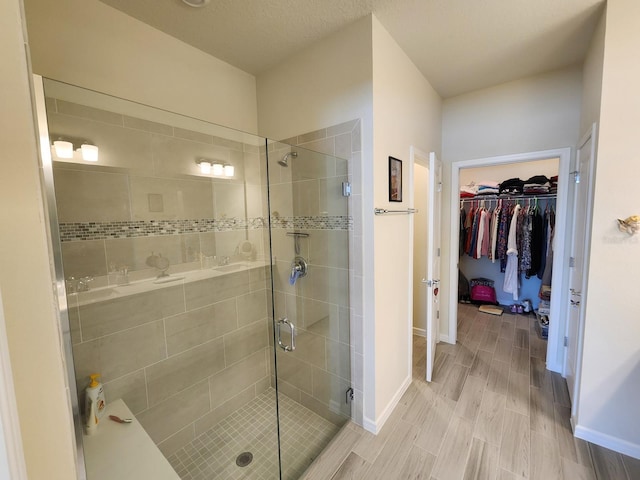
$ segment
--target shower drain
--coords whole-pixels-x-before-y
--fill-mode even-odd
[[[243,452],[237,456],[236,461],[237,466],[242,467],[244,467],[248,465],[252,462],[253,458],[253,454],[250,452]]]

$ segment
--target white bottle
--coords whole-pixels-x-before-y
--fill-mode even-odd
[[[101,383],[96,380],[101,374],[91,374],[90,377],[91,381],[89,385],[86,389],[85,404],[85,414],[89,415],[92,402],[95,411],[95,415],[99,420],[103,417],[106,411],[106,405],[103,386]]]
[[[96,414],[96,405],[94,401],[90,399],[88,410],[86,413],[85,430],[85,435],[93,435],[97,432],[99,420]]]

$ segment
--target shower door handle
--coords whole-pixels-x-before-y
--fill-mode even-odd
[[[295,325],[286,318],[280,318],[276,325],[277,329],[277,338],[279,347],[283,349],[286,352],[294,351],[296,347],[295,346]],[[281,328],[284,324],[288,325],[290,330],[291,340],[291,344],[287,345],[282,342],[281,333]]]

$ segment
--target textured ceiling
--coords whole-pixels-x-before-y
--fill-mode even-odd
[[[190,8],[180,0],[100,0],[111,6],[235,66],[255,75],[278,64],[289,56],[372,12],[380,21],[440,94],[446,97],[567,66],[582,61],[605,0],[233,0],[213,0],[205,8]]]

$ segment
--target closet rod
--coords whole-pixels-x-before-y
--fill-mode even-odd
[[[516,195],[484,195],[472,197],[459,198],[461,202],[475,201],[486,200],[497,200],[504,199],[502,200],[523,199],[556,199],[558,194],[548,194],[528,195],[524,194]]]
[[[374,210],[374,214],[376,215],[391,214],[411,214],[418,213],[418,210],[414,208],[410,208],[405,210],[389,210],[381,208],[375,208]]]

